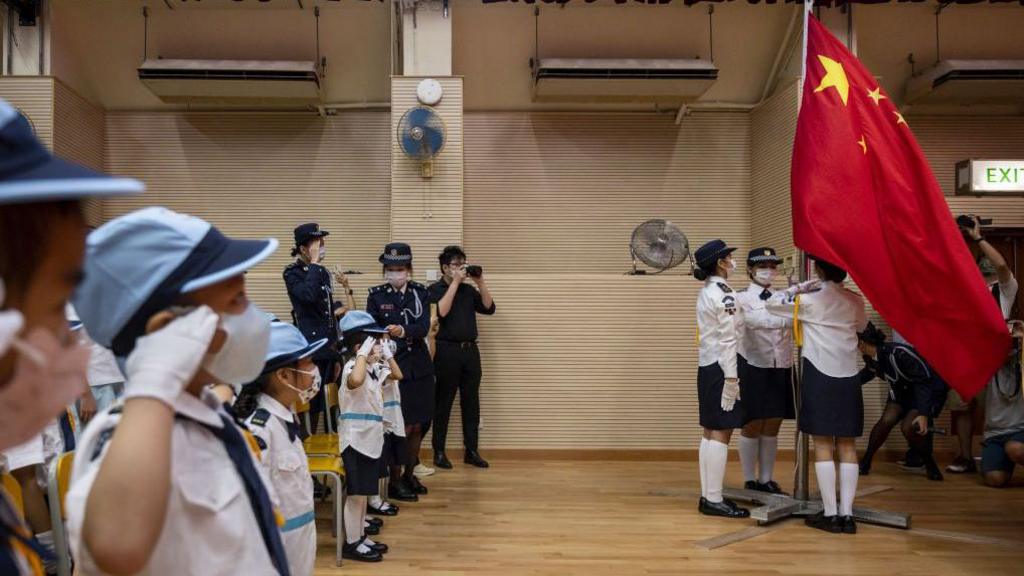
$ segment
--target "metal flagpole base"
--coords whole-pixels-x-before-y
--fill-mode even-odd
[[[752,490],[725,488],[722,495],[733,500],[759,504],[759,506],[750,510],[751,516],[761,526],[791,517],[802,517],[815,514],[823,509],[820,501],[801,500],[788,495],[772,494]],[[854,508],[853,513],[855,520],[869,524],[902,529],[909,529],[911,524],[911,514],[892,512],[868,508]]]

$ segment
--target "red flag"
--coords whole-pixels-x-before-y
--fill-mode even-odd
[[[799,248],[846,268],[876,310],[922,354],[944,379],[966,399],[980,391],[1008,356],[1011,340],[1003,317],[969,252],[930,167],[905,120],[871,74],[824,26],[808,14],[806,73],[794,144],[791,176],[794,240]]]

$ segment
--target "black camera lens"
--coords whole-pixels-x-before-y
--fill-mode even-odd
[[[477,265],[470,265],[466,267],[466,272],[469,276],[474,277],[480,277],[482,274],[482,267]]]

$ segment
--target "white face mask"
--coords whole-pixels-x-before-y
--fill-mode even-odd
[[[321,260],[325,257],[327,252],[325,247],[322,245],[319,249],[319,257]]]
[[[227,338],[220,351],[215,354],[208,355],[204,361],[203,368],[220,382],[236,386],[255,380],[261,373],[270,338],[270,324],[269,317],[255,305],[250,303],[242,314],[222,314],[220,329],[226,332]]]
[[[291,371],[301,374],[312,376],[313,381],[310,387],[305,389],[300,389],[285,382],[285,385],[298,393],[299,399],[302,403],[307,404],[316,396],[320,389],[322,381],[321,375],[318,368],[314,367],[313,371],[306,371],[290,368]]]
[[[736,270],[737,269],[737,265],[735,261],[731,259],[727,261],[728,265],[727,269],[731,272]]]
[[[763,286],[770,286],[774,279],[775,275],[775,271],[771,269],[759,269],[755,271],[755,280]]]
[[[401,271],[387,271],[385,274],[385,278],[387,282],[397,289],[400,289],[406,285],[408,281],[409,275],[408,271],[403,270]]]

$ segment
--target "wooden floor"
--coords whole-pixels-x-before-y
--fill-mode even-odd
[[[566,575],[709,574],[734,576],[752,574],[849,575],[1024,575],[1024,482],[1006,491],[978,486],[977,477],[949,476],[941,484],[899,471],[895,464],[878,462],[871,476],[861,478],[860,489],[890,485],[892,489],[864,497],[858,504],[913,513],[913,530],[903,531],[861,525],[858,535],[835,535],[809,529],[795,519],[766,529],[757,537],[713,550],[700,549],[695,542],[749,528],[754,521],[710,519],[697,514],[698,475],[696,462],[622,462],[493,460],[490,470],[475,470],[462,465],[424,480],[431,492],[418,503],[403,504],[400,515],[389,520],[378,540],[389,544],[392,550],[381,564],[348,563],[335,568],[328,509],[320,509],[317,575],[530,574]],[[792,462],[780,462],[777,475],[790,485]],[[729,484],[739,483],[739,465],[731,454]],[[956,540],[957,534],[985,542]],[[939,537],[930,531],[956,534]]]

